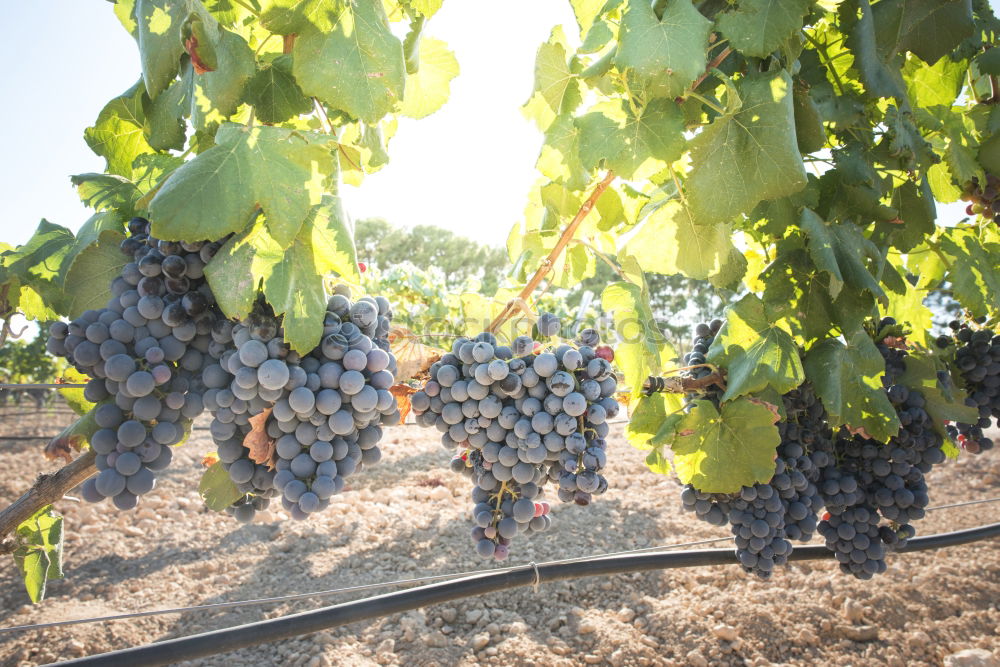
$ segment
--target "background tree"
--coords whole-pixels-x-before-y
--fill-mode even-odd
[[[494,294],[505,273],[508,255],[504,249],[481,244],[442,228],[428,225],[420,225],[410,228],[398,227],[381,218],[358,219],[355,228],[355,242],[359,259],[367,264],[384,270],[402,262],[409,262],[423,269],[435,267],[443,273],[448,287],[458,286],[471,278],[481,281],[482,293],[489,295]]]

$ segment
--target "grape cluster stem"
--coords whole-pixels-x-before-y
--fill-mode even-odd
[[[551,269],[562,252],[572,239],[579,226],[596,204],[599,198],[615,179],[616,175],[613,170],[608,170],[603,180],[595,186],[574,217],[564,230],[555,245],[541,265],[516,298],[507,303],[502,311],[486,328],[487,332],[494,333],[512,316],[516,308],[515,304],[519,301],[526,302]]]

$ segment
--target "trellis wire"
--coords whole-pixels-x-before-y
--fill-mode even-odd
[[[138,664],[146,666],[170,664],[321,631],[359,621],[381,617],[444,602],[525,586],[537,586],[541,583],[592,576],[630,573],[675,568],[739,564],[731,548],[666,552],[595,558],[566,563],[548,563],[488,572],[276,618],[68,661],[64,665],[132,666]],[[971,529],[911,539],[899,552],[909,552],[954,546],[1000,536],[1000,522]],[[793,550],[788,560],[797,561],[831,559],[835,555],[824,546],[808,546]]]
[[[332,596],[363,591],[398,587],[485,574],[496,574],[520,569],[524,566],[509,566],[509,567],[441,574],[320,591],[287,595],[156,610],[149,610],[97,617],[57,621],[0,628],[0,634],[19,631],[26,631],[73,625],[122,620],[143,617],[184,613],[188,612],[261,605]],[[607,558],[711,544],[732,540],[731,536],[639,548],[616,552],[549,561],[545,565],[570,564],[598,558]],[[927,508],[927,512],[995,502],[1000,502],[1000,497],[995,497],[948,504]]]
[[[45,383],[23,384],[10,384],[0,383],[0,390],[9,389],[57,389],[80,388],[84,388],[88,385],[77,383]]]

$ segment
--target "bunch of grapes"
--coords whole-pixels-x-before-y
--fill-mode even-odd
[[[79,371],[91,377],[83,393],[88,400],[102,403],[95,413],[98,429],[91,440],[99,474],[82,485],[82,496],[93,503],[109,497],[120,510],[136,507],[138,497],[150,491],[155,485],[155,473],[167,467],[172,457],[170,446],[182,441],[192,419],[202,412],[202,370],[211,363],[212,332],[221,315],[204,276],[204,267],[221,245],[208,242],[184,243],[160,240],[151,236],[149,221],[138,217],[129,222],[127,238],[121,243],[121,250],[130,260],[111,284],[112,297],[105,308],[87,311],[69,323],[57,322],[51,326],[47,348],[50,353],[64,357]]]
[[[832,435],[826,421],[826,413],[810,385],[803,385],[782,397],[786,416],[778,425],[781,441],[777,449],[775,473],[770,482],[746,486],[735,494],[707,494],[687,485],[680,493],[683,507],[708,523],[721,526],[729,522],[736,544],[736,556],[743,568],[761,578],[769,578],[775,567],[785,564],[792,549],[791,541],[809,541],[816,529],[822,502],[816,483],[831,460],[827,452]]]
[[[886,372],[882,380],[888,397],[895,409],[901,425],[899,433],[884,443],[865,437],[842,432],[834,442],[835,467],[828,468],[819,487],[828,512],[819,528],[829,549],[834,552],[844,572],[865,580],[886,570],[884,558],[887,551],[903,546],[916,533],[911,523],[924,516],[929,499],[925,475],[935,465],[945,461],[943,437],[934,430],[931,418],[924,408],[926,403],[922,393],[897,382],[906,369],[907,350],[891,346],[883,339],[877,346],[885,361]],[[880,331],[896,324],[892,318],[883,318],[879,324]]]
[[[328,301],[322,343],[304,356],[288,350],[279,321],[262,302],[246,321],[218,328],[218,339],[224,346],[218,363],[205,370],[205,407],[214,415],[210,430],[217,444],[219,457],[238,489],[246,495],[230,509],[238,520],[251,520],[270,498],[280,495],[283,507],[297,520],[328,507],[332,496],[344,488],[345,479],[368,464],[378,463],[382,454],[377,446],[383,434],[380,425],[398,423],[400,416],[392,388],[396,366],[387,338],[392,315],[391,306],[384,297],[363,297],[352,304],[348,287],[340,285]],[[264,425],[267,435],[275,440],[273,467],[252,461],[244,443],[250,418],[271,409]]]
[[[546,346],[528,336],[519,336],[509,345],[500,345],[492,333],[484,332],[472,339],[458,338],[450,351],[430,368],[431,379],[410,400],[419,425],[438,428],[444,448],[457,452],[451,463],[453,469],[468,475],[473,482],[473,537],[479,555],[504,560],[512,537],[548,529],[550,505],[541,500],[545,484],[556,483],[560,501],[587,505],[608,486],[601,472],[606,465],[607,420],[616,416],[620,407],[614,397],[618,379],[612,367],[613,354],[594,329],[584,329],[575,342]],[[558,318],[544,314],[538,321],[541,336],[552,336],[560,330]]]
[[[738,560],[746,570],[765,578],[791,553],[791,540],[807,541],[818,531],[845,571],[865,580],[886,569],[885,555],[915,535],[912,523],[923,517],[929,501],[925,473],[945,459],[942,437],[935,431],[922,394],[898,382],[906,368],[907,352],[885,339],[877,343],[886,365],[883,385],[902,425],[900,432],[885,444],[844,430],[835,435],[829,426],[826,412],[808,383],[782,396],[786,416],[777,424],[781,440],[777,450],[775,475],[768,483],[744,487],[735,494],[708,494],[687,485],[681,495],[684,507],[712,525],[730,524],[736,543]],[[691,365],[702,363],[700,348],[707,349],[719,327],[700,326],[696,332],[696,348],[685,361]],[[883,318],[878,324],[879,331],[898,326],[892,318]],[[819,513],[825,505],[826,511],[820,522]],[[710,388],[708,398],[715,398]]]
[[[994,442],[984,434],[984,430],[990,426],[993,418],[1000,418],[1000,335],[996,335],[992,329],[984,328],[975,330],[956,320],[948,325],[955,331],[954,338],[958,345],[954,355],[954,362],[968,395],[966,404],[979,410],[979,420],[974,423],[957,423],[948,425],[949,436],[970,453],[977,453],[992,449]],[[950,336],[940,336],[937,342],[940,347],[947,348],[954,342]]]
[[[969,203],[966,209],[967,216],[981,215],[990,220],[994,220],[1000,212],[1000,177],[987,172],[985,185],[982,185],[977,177],[973,177],[971,181],[965,185],[961,199]]]

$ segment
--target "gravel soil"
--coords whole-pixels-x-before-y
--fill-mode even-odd
[[[575,580],[490,594],[200,660],[197,665],[280,665],[311,667],[331,665],[772,665],[1000,665],[1000,539],[948,549],[891,557],[889,571],[870,583],[844,576],[831,560],[789,565],[765,583],[745,574],[735,565]],[[10,561],[0,565],[0,627],[298,593],[491,567],[475,555],[469,537],[467,481],[446,469],[448,457],[433,434],[407,425],[387,429],[380,464],[356,476],[328,510],[308,522],[292,522],[282,510],[267,512],[250,526],[205,509],[197,492],[202,456],[213,448],[207,432],[200,429],[176,454],[173,465],[135,512],[120,513],[111,506],[64,500],[56,507],[66,516],[65,579],[50,584],[46,601],[31,606]],[[511,564],[521,564],[726,536],[680,510],[677,481],[648,472],[641,453],[626,444],[618,424],[609,440],[609,492],[588,508],[556,504],[552,531],[513,542]],[[365,596],[355,595],[0,634],[0,666],[42,664],[284,615]],[[36,474],[58,467],[41,456],[42,441],[11,441],[8,436],[51,435],[71,418],[64,413],[0,418],[0,504],[5,505],[22,493]],[[1000,451],[939,465],[929,476],[932,505],[1000,496]],[[1000,503],[934,511],[918,524],[919,535],[995,522]]]

